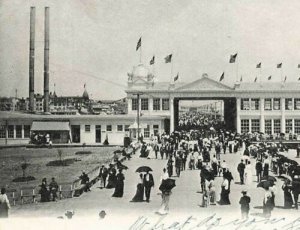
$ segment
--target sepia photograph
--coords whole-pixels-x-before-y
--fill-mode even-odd
[[[266,0],[113,0],[0,0],[0,229],[80,229],[175,230],[271,229],[292,230],[300,229],[299,195],[300,187],[300,1]]]

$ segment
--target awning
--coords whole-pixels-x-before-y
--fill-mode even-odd
[[[41,122],[33,121],[31,129],[33,131],[70,131],[70,129],[69,122],[51,122],[53,121],[45,122]]]
[[[137,122],[134,122],[133,124],[129,126],[129,129],[137,129],[138,127],[138,126]],[[143,129],[142,128],[144,129],[148,127],[147,126],[146,124],[141,124],[140,122],[139,127],[139,129]]]

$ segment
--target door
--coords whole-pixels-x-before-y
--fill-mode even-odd
[[[71,125],[72,138],[72,142],[75,143],[80,143],[80,125]]]
[[[95,131],[96,133],[95,137],[96,135],[96,143],[101,143],[101,125],[96,125]]]

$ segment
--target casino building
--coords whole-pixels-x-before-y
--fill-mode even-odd
[[[124,136],[129,136],[133,139],[137,139],[137,114],[139,114],[139,122],[140,132],[145,140],[149,139],[152,134],[175,131],[178,127],[179,101],[188,100],[214,100],[223,101],[224,108],[223,113],[225,124],[228,129],[235,129],[238,133],[259,132],[276,135],[283,133],[300,135],[300,82],[237,82],[230,86],[214,80],[206,74],[196,76],[194,81],[189,83],[181,82],[175,83],[159,82],[146,66],[139,64],[132,69],[128,76],[127,87],[125,91],[127,95],[128,113],[124,115],[56,115],[34,114],[10,112],[0,112],[0,145],[11,144],[25,144],[29,142],[30,134],[35,133],[49,134],[54,143],[102,144],[107,136],[109,144],[122,144]]]

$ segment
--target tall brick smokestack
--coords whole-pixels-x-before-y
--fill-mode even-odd
[[[45,11],[44,32],[44,112],[49,112],[49,7],[45,7]]]
[[[35,108],[34,103],[34,73],[35,47],[35,7],[31,7],[30,12],[30,35],[29,60],[29,109],[32,113],[33,112]]]

